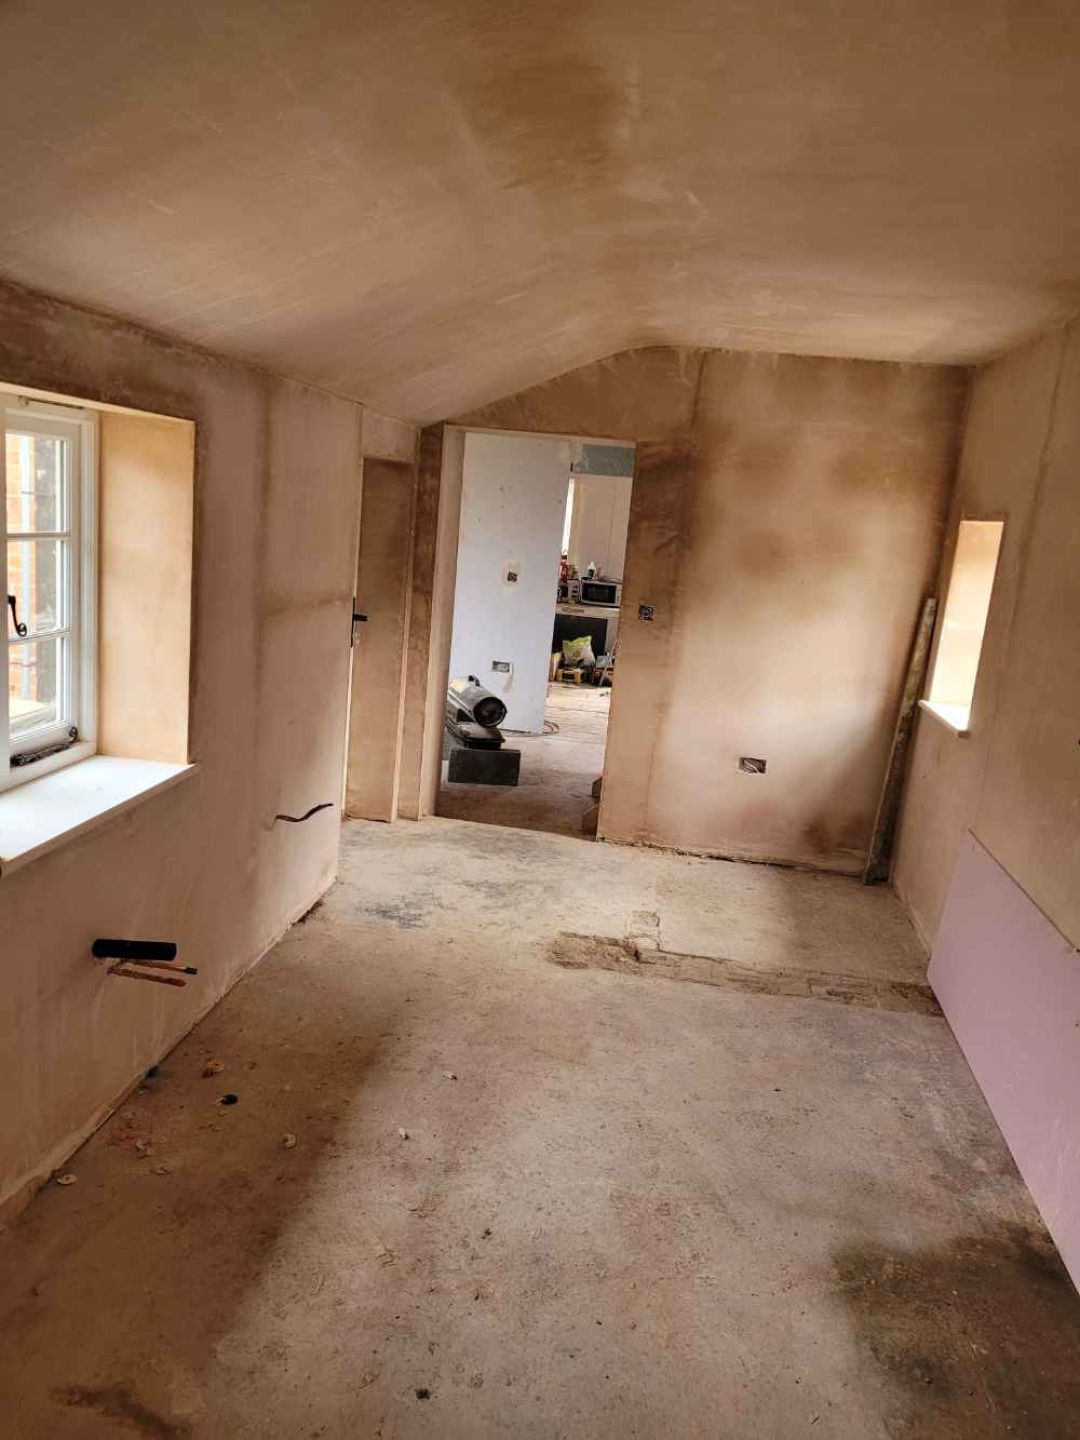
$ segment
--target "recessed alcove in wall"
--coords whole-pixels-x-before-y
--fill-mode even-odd
[[[188,734],[192,596],[194,465],[194,425],[187,421],[133,412],[103,412],[100,423],[99,751],[106,754],[183,763],[190,759]]]
[[[964,519],[959,524],[950,579],[927,698],[922,707],[931,711],[962,736],[967,733],[1004,530],[1004,521]]]

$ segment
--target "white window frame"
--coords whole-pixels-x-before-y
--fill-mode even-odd
[[[3,683],[0,687],[0,793],[95,754],[97,734],[97,415],[91,411],[7,393],[0,395],[3,443],[0,447],[0,493],[6,496],[6,443],[9,430],[54,436],[69,441],[71,462],[64,475],[60,517],[63,529],[53,532],[36,532],[38,537],[68,540],[63,578],[64,604],[57,628],[64,637],[61,683],[63,711],[56,723],[25,738],[10,736],[8,668],[11,645],[20,642],[12,626],[7,597],[7,557],[9,536],[5,504],[0,504],[0,592],[4,600]],[[79,739],[70,743],[69,732],[75,726]]]

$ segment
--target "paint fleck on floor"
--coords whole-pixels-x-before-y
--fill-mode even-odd
[[[680,857],[448,820],[414,825],[346,825],[341,883],[169,1056],[122,1108],[66,1165],[78,1183],[47,1188],[0,1240],[0,1376],[6,1440],[121,1440],[126,1434],[194,1440],[373,1440],[723,1437],[727,1440],[1065,1440],[1080,1413],[1080,1304],[942,1018],[776,990],[773,971],[919,986],[924,958],[893,895],[846,879]],[[764,988],[551,963],[564,931],[637,953],[734,963]]]

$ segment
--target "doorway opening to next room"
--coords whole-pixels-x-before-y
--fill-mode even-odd
[[[445,816],[590,838],[595,835],[612,694],[618,667],[618,636],[635,448],[627,443],[471,432],[466,435],[445,736],[438,813]]]

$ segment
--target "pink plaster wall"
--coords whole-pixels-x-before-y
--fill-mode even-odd
[[[948,1020],[1072,1276],[1080,1282],[1080,954],[970,832],[961,841],[930,964],[929,977]]]

